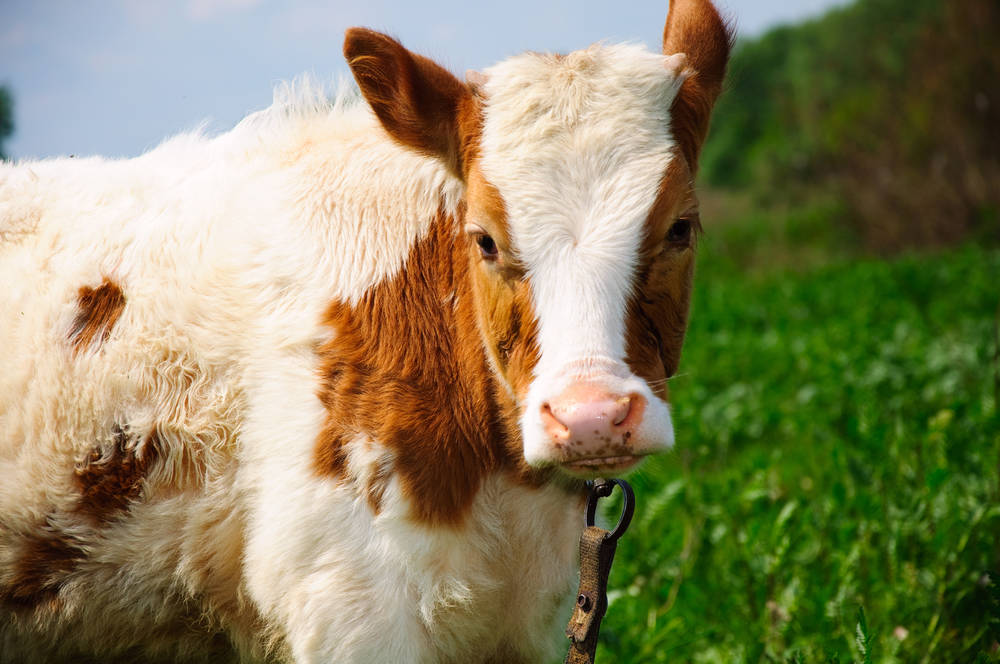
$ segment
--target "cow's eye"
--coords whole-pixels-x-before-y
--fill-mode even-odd
[[[489,261],[496,261],[499,256],[499,248],[494,240],[484,229],[477,225],[473,224],[466,225],[466,233],[475,241],[479,248],[483,259]]]
[[[667,234],[667,241],[673,244],[685,244],[689,243],[692,229],[692,223],[690,219],[686,218],[679,218],[670,227]]]
[[[484,233],[476,235],[476,241],[481,251],[483,258],[487,260],[496,260],[499,254],[498,248],[492,237]]]

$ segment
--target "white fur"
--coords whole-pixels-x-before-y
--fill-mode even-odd
[[[275,660],[303,662],[467,662],[503,658],[542,661],[553,654],[572,587],[581,505],[556,486],[529,490],[497,475],[486,478],[461,529],[415,525],[396,479],[389,482],[377,517],[359,489],[388,450],[362,437],[348,445],[351,482],[319,477],[313,469],[314,446],[324,419],[315,351],[332,333],[320,323],[332,300],[356,301],[374,285],[394,275],[441,209],[454,214],[464,191],[442,165],[393,144],[367,109],[340,95],[332,106],[314,94],[306,102],[283,99],[216,139],[183,134],[135,160],[65,159],[0,166],[0,453],[0,590],[16,578],[23,534],[68,533],[87,555],[60,589],[58,611],[15,612],[0,606],[0,649],[15,661],[61,661],[80,649],[143,658]],[[516,58],[490,71],[483,165],[508,202],[515,244],[528,265],[541,324],[542,361],[528,408],[570,378],[563,369],[577,361],[608,361],[625,386],[638,380],[622,372],[622,305],[630,289],[638,230],[668,159],[667,111],[677,84],[660,57],[626,46],[600,47],[567,57],[565,68],[534,56]],[[166,462],[145,481],[144,498],[126,517],[100,528],[76,512],[73,468],[87,459],[96,441],[103,456],[114,444],[108,432],[124,421],[140,457],[155,425]],[[106,277],[121,285],[128,302],[108,341],[75,354],[68,341],[80,286],[97,287]],[[530,418],[526,418],[527,458],[536,453]],[[570,306],[564,293],[580,292],[580,304]],[[225,635],[229,645],[210,640],[213,630]]]
[[[527,269],[539,328],[540,360],[521,415],[525,457],[530,463],[544,464],[554,459],[557,450],[548,443],[540,415],[543,404],[559,395],[572,381],[584,378],[600,384],[613,394],[640,394],[648,403],[644,418],[632,441],[638,452],[651,452],[673,445],[673,432],[667,405],[655,396],[644,381],[632,375],[625,363],[625,307],[633,288],[635,261],[644,225],[675,147],[669,131],[669,109],[682,81],[683,58],[655,54],[635,45],[594,46],[559,59],[549,55],[523,54],[488,69],[482,152],[482,172],[504,197],[515,251]]]
[[[0,607],[0,660],[49,662],[72,656],[76,648],[217,661],[226,655],[208,641],[212,630],[223,630],[242,659],[357,662],[475,661],[508,643],[528,661],[551,654],[556,603],[570,596],[580,506],[558,489],[531,490],[491,477],[478,494],[465,530],[446,533],[412,524],[398,484],[390,483],[377,519],[358,492],[379,450],[351,455],[357,485],[320,478],[312,470],[312,452],[322,421],[315,349],[330,333],[319,322],[332,299],[355,301],[374,284],[393,275],[440,209],[454,213],[463,189],[441,166],[392,143],[365,107],[343,101],[334,104],[278,102],[221,137],[179,136],[136,160],[66,159],[0,166],[0,362],[0,588],[14,579],[22,551],[17,533],[45,532],[47,522],[72,535],[89,554],[60,590],[61,611],[17,614]],[[133,507],[130,517],[101,529],[74,512],[73,466],[87,458],[96,440],[105,454],[113,443],[107,435],[114,422],[127,422],[140,447],[155,424],[164,444],[167,464],[146,482],[145,503]],[[80,286],[97,287],[106,276],[122,287],[128,303],[107,344],[74,355],[67,340]],[[208,629],[201,633],[184,626],[195,622]]]

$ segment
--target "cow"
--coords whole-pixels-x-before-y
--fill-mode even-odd
[[[343,50],[357,85],[332,97],[301,84],[220,136],[181,135],[134,159],[65,158],[0,165],[0,661],[5,662],[541,662],[557,653],[572,600],[587,478],[621,475],[674,443],[666,381],[677,369],[687,320],[699,219],[692,179],[730,51],[731,33],[708,0],[674,0],[667,16],[661,54],[634,44],[601,44],[564,55],[525,52],[462,80],[386,35],[358,27],[347,31]]]

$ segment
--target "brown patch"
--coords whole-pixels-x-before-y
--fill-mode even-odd
[[[140,447],[121,426],[116,425],[112,432],[110,445],[94,449],[88,458],[76,465],[73,479],[80,496],[71,513],[80,514],[97,526],[108,523],[141,496],[144,479],[160,454],[161,444],[155,429]],[[85,555],[80,545],[48,521],[31,533],[22,535],[21,554],[15,566],[12,579],[0,589],[0,602],[22,609],[32,608],[55,601],[62,585]]]
[[[0,586],[0,604],[4,604],[16,609],[29,609],[56,602],[59,591],[68,576],[83,557],[82,551],[74,543],[51,532],[51,527],[39,527],[40,534],[25,535],[22,540],[21,556],[16,563],[12,579],[4,586]]]
[[[677,371],[686,328],[694,268],[694,255],[690,248],[681,249],[666,246],[661,253],[651,259],[638,274],[636,292],[628,303],[626,329],[626,361],[633,372],[646,380],[658,395],[666,401],[668,395],[666,379]]]
[[[645,225],[645,234],[640,251],[641,266],[637,275],[635,292],[628,304],[626,326],[626,361],[633,372],[647,381],[655,393],[666,401],[668,397],[666,379],[676,372],[686,329],[694,265],[694,239],[699,227],[691,174],[684,159],[674,159],[670,163],[662,180],[658,196]],[[686,239],[675,241],[669,237],[670,228],[682,214],[689,219],[692,227]]]
[[[669,162],[660,184],[657,196],[644,225],[645,234],[639,250],[644,258],[648,258],[658,253],[667,237],[670,227],[680,215],[686,215],[697,210],[697,205],[692,174],[684,160],[676,157]]]
[[[114,325],[120,317],[126,303],[126,299],[120,288],[112,281],[105,279],[98,288],[81,287],[78,292],[78,310],[71,327],[68,337],[76,352],[82,351],[96,341],[101,344],[107,341]]]
[[[155,427],[142,446],[120,426],[116,425],[112,433],[111,445],[107,448],[97,447],[92,450],[90,457],[76,466],[73,477],[81,495],[76,510],[98,524],[110,521],[128,508],[129,504],[139,498],[149,469],[157,460],[163,447]]]
[[[733,31],[721,18],[716,8],[707,0],[672,0],[664,28],[663,49],[664,54],[683,53],[687,54],[687,67],[694,72],[683,84],[671,108],[672,132],[692,172],[696,172],[698,155],[708,130],[712,108],[721,90],[728,60],[735,36]]]
[[[346,443],[356,435],[363,434],[390,448],[394,470],[413,505],[413,518],[426,524],[459,525],[486,475],[498,471],[518,472],[521,446],[515,406],[503,396],[487,363],[478,331],[469,275],[471,244],[456,229],[456,221],[441,214],[426,237],[413,248],[404,269],[392,279],[373,287],[356,306],[336,301],[328,309],[324,321],[337,332],[320,350],[322,383],[320,397],[328,413],[316,446],[315,469],[322,475],[346,476]]]
[[[468,218],[486,229],[499,246],[499,258],[493,264],[483,261],[474,247],[470,254],[470,277],[476,308],[476,318],[479,332],[495,366],[519,399],[523,400],[530,385],[539,356],[537,341],[537,321],[534,311],[529,283],[522,266],[512,252],[506,206],[501,194],[494,185],[486,180],[479,167],[478,159],[471,164],[467,178]]]
[[[479,265],[473,268],[475,274],[472,280],[475,297],[478,326],[487,350],[507,384],[512,388],[518,400],[523,401],[529,389],[539,357],[539,350],[537,342],[538,324],[533,307],[529,282],[525,279],[512,279],[496,273],[489,266]]]
[[[501,256],[510,255],[511,242],[507,217],[506,205],[498,189],[486,179],[478,165],[478,159],[470,167],[466,177],[467,186],[466,191],[466,199],[468,203],[467,221],[477,224],[493,237],[501,252]]]
[[[345,445],[355,435],[364,434],[391,448],[394,469],[413,504],[414,518],[425,523],[455,525],[461,521],[486,474],[503,469],[527,484],[541,483],[550,474],[533,471],[523,461],[516,405],[491,372],[479,332],[485,332],[488,349],[513,385],[526,384],[538,353],[533,351],[534,320],[526,285],[515,286],[517,269],[509,250],[504,205],[499,193],[475,170],[482,127],[481,102],[471,89],[435,63],[413,54],[389,37],[368,30],[350,29],[346,35],[344,52],[363,94],[390,135],[404,145],[439,159],[470,186],[470,210],[475,206],[475,223],[483,224],[507,255],[492,266],[485,265],[474,243],[464,236],[457,221],[440,216],[428,237],[417,244],[397,278],[377,286],[355,307],[339,302],[330,306],[325,321],[337,330],[336,338],[321,349],[324,384],[320,396],[327,409],[327,421],[317,443],[315,463],[320,474],[345,475],[347,463]],[[388,478],[378,473],[364,493],[374,509],[380,509]]]

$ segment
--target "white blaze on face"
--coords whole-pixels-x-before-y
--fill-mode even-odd
[[[626,305],[632,292],[645,221],[656,198],[674,146],[670,133],[669,108],[683,80],[680,70],[684,58],[662,56],[633,45],[596,46],[561,57],[528,53],[505,61],[487,71],[481,165],[485,178],[495,185],[505,201],[513,250],[526,268],[538,321],[540,358],[521,418],[528,463],[544,463],[556,458],[539,419],[542,405],[582,377],[617,394],[638,393],[649,403],[633,444],[641,452],[672,445],[673,434],[667,407],[625,364]]]

